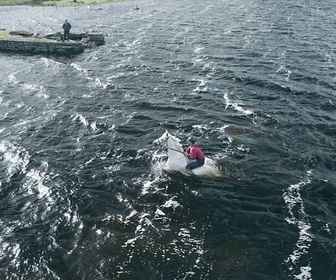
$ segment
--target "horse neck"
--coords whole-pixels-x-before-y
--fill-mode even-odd
[[[175,152],[178,152],[183,153],[183,150],[181,145],[177,140],[170,138],[169,138],[167,142],[167,147],[171,150]]]
[[[168,152],[168,163],[171,164],[172,164],[177,167],[183,166],[184,167],[187,163],[187,161],[185,155],[184,155],[182,147],[177,139],[176,140],[170,137],[167,142]]]

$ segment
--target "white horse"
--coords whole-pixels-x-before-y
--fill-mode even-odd
[[[191,175],[186,171],[186,167],[188,163],[189,159],[185,156],[184,151],[180,143],[181,140],[174,136],[170,134],[167,130],[161,137],[153,142],[163,145],[165,143],[168,150],[168,159],[163,169],[168,172],[180,172],[187,175]],[[200,167],[191,170],[194,175],[205,178],[212,179],[216,179],[223,177],[223,175],[215,164],[214,161],[206,157],[204,165]]]

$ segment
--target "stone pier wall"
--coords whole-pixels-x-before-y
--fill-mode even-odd
[[[80,43],[62,43],[58,42],[37,40],[11,39],[0,39],[0,51],[13,53],[26,54],[41,54],[54,55],[69,56],[79,54],[84,51],[84,46]]]
[[[28,54],[32,55],[37,54],[44,55],[42,54],[49,55],[70,56],[79,54],[83,52],[85,48],[96,46],[100,46],[104,44],[104,36],[101,34],[89,34],[85,33],[79,34],[71,34],[71,38],[70,42],[63,42],[59,39],[61,34],[53,34],[46,36],[43,38],[36,38],[31,34],[23,36],[21,32],[17,38],[0,38],[0,52],[5,52],[21,54]],[[16,33],[11,35],[17,35]]]

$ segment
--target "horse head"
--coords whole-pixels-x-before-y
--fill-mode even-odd
[[[166,132],[161,135],[163,136],[161,136],[157,139],[152,142],[155,144],[157,144],[162,146],[163,145],[167,143],[169,135],[170,135],[167,130]]]
[[[167,131],[163,133],[161,137],[155,140],[154,143],[161,145],[165,145],[168,150],[168,159],[166,163],[166,167],[167,169],[176,171],[183,170],[187,164],[187,159],[185,155],[184,154],[182,146],[180,143],[180,139],[172,135]]]
[[[187,164],[187,159],[184,153],[184,151],[181,144],[180,143],[181,140],[167,132],[167,139],[168,157],[167,164],[166,164],[169,169],[178,171],[183,170],[184,170]]]

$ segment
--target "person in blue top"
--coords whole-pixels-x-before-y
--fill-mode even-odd
[[[66,39],[68,42],[70,38],[70,34],[71,24],[67,21],[69,20],[65,20],[65,21],[62,27],[64,30],[63,43]]]

